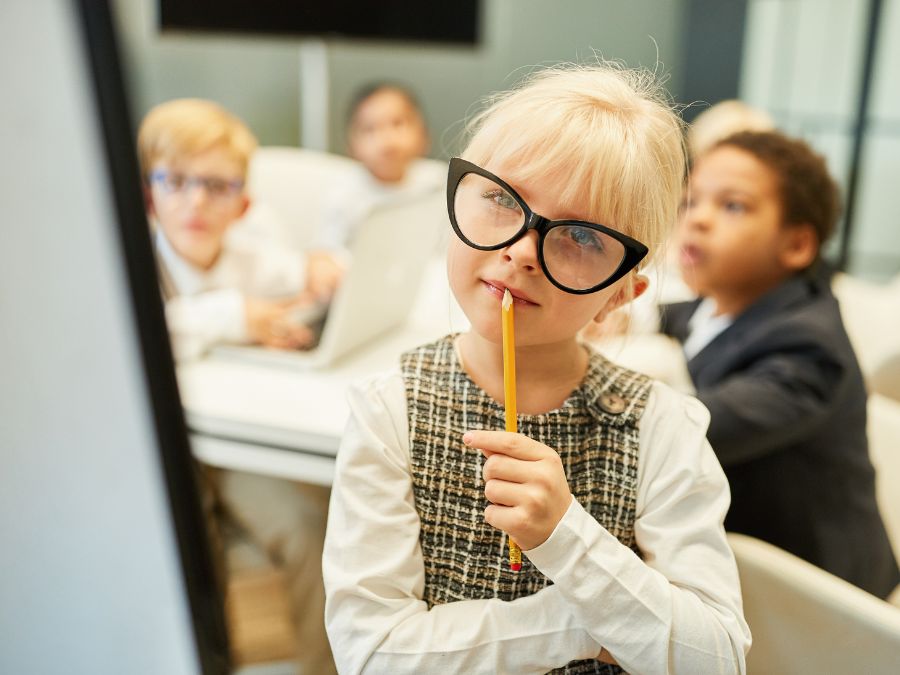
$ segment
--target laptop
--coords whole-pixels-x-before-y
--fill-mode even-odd
[[[321,320],[321,333],[316,346],[309,350],[282,350],[250,345],[221,345],[210,350],[213,357],[233,359],[288,368],[311,369],[327,367],[405,322],[416,299],[426,267],[433,254],[446,217],[446,205],[442,189],[437,188],[433,191],[374,208],[360,226],[351,245],[352,265]],[[309,315],[304,322],[316,326],[318,316]]]

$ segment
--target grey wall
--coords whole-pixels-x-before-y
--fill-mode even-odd
[[[621,60],[632,66],[656,67],[658,58],[662,72],[673,72],[669,90],[677,92],[680,74],[682,1],[634,0],[623,2],[604,0],[483,0],[482,42],[476,49],[346,43],[335,43],[329,47],[334,125],[331,129],[331,148],[341,152],[345,147],[343,120],[352,92],[371,79],[398,79],[411,85],[420,96],[433,134],[433,155],[446,156],[457,150],[455,143],[462,122],[484,96],[509,86],[535,66],[561,62],[590,60],[595,52],[607,58]]]
[[[473,103],[492,91],[509,85],[532,65],[590,59],[595,49],[606,58],[621,59],[631,66],[657,67],[671,73],[670,90],[678,94],[682,53],[682,24],[685,0],[483,0],[483,38],[476,48],[396,44],[334,40],[328,41],[330,150],[344,151],[343,121],[349,99],[357,88],[370,80],[391,79],[407,83],[420,95],[434,136],[432,155],[445,156],[454,150],[452,139]],[[160,35],[156,32],[155,0],[115,0],[126,43],[135,113],[140,116],[153,104],[178,96],[201,96],[220,101],[248,121],[264,144],[299,144],[299,41],[288,38],[269,39],[228,36]]]
[[[684,111],[685,120],[690,122],[705,109],[707,103],[737,98],[740,76],[747,0],[687,0],[684,28],[684,56],[681,95],[685,102],[696,103]]]
[[[296,144],[298,140],[298,48],[294,41],[256,38],[213,37],[204,35],[160,35],[157,29],[156,0],[112,0],[119,25],[121,45],[127,68],[126,77],[132,100],[132,111],[139,119],[153,105],[177,97],[199,97],[212,99],[226,106],[249,123],[263,144]]]

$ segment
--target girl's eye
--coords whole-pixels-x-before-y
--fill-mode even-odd
[[[745,204],[735,201],[726,201],[724,206],[726,211],[730,213],[738,214],[742,214],[746,212],[747,209]]]
[[[590,230],[587,230],[579,228],[577,229],[573,228],[571,234],[572,240],[577,244],[584,246],[589,246],[593,248],[603,248],[603,244],[600,242],[600,238]]]
[[[595,232],[586,228],[578,228],[574,227],[569,230],[569,237],[578,245],[584,247],[594,248],[602,250],[603,247],[602,242]]]
[[[515,199],[506,192],[498,188],[486,191],[482,194],[482,198],[489,199],[502,208],[514,210],[518,210],[519,206]]]

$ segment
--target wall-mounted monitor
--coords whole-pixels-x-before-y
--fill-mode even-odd
[[[324,2],[269,0],[258,1],[240,0],[159,0],[159,24],[163,31],[195,31],[317,37],[328,37],[471,45],[477,42],[481,0],[457,0],[451,3],[402,0],[331,0]]]

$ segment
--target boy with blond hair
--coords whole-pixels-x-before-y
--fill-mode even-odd
[[[295,348],[307,345],[312,333],[292,318],[292,312],[309,302],[303,293],[305,273],[302,257],[256,242],[230,240],[228,230],[246,211],[250,201],[245,189],[247,168],[258,141],[241,120],[213,102],[197,99],[179,99],[152,108],[140,127],[138,142],[148,211],[156,226],[155,241],[167,320],[177,356],[195,356],[219,342],[252,342],[278,348]],[[213,542],[221,530],[236,531],[256,545],[284,574],[300,651],[298,662],[301,672],[322,673],[335,672],[324,628],[324,594],[321,575],[321,555],[329,490],[323,487],[204,467],[201,473]]]
[[[180,357],[198,356],[217,343],[256,343],[279,348],[297,348],[310,344],[311,332],[303,325],[291,320],[293,310],[308,301],[302,293],[305,282],[304,260],[298,255],[256,242],[230,240],[229,229],[246,211],[250,203],[245,187],[248,165],[258,142],[242,121],[210,100],[182,99],[164,103],[152,109],[141,124],[138,141],[148,211],[156,225],[155,242],[166,305],[166,314],[176,353]]]

